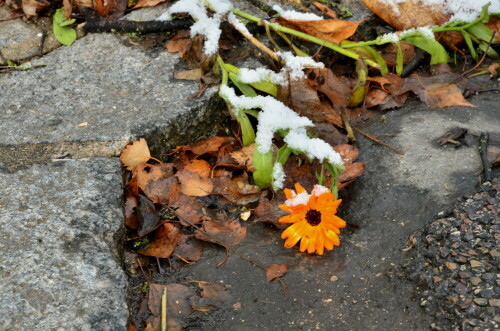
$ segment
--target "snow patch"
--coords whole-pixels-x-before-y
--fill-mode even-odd
[[[323,18],[318,16],[313,13],[305,13],[289,10],[284,10],[279,6],[274,4],[273,8],[280,16],[286,19],[297,20],[308,21],[312,21],[323,20]]]

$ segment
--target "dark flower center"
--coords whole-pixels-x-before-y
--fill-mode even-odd
[[[315,226],[319,225],[321,222],[321,212],[318,211],[313,209],[311,209],[307,211],[305,218],[310,225]]]

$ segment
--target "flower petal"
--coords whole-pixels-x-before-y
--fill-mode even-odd
[[[308,248],[308,253],[311,254],[315,252],[316,248],[316,244],[318,237],[317,230],[317,226],[313,226],[315,227],[312,227],[309,233],[309,239],[310,237]]]
[[[338,236],[335,232],[328,230],[324,232],[326,236],[330,241],[332,241],[335,246],[339,246],[340,244],[340,240]]]
[[[323,255],[324,251],[324,236],[321,230],[319,232],[318,230],[318,235],[316,245],[316,250],[318,254],[319,255]]]
[[[297,183],[294,185],[297,193],[298,194],[302,193],[306,191],[304,187],[303,187],[298,183]]]

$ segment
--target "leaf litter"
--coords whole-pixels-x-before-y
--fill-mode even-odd
[[[142,139],[127,147],[120,157],[124,167],[132,172],[127,188],[125,207],[125,220],[132,251],[158,259],[177,260],[190,264],[202,260],[207,245],[215,244],[243,258],[235,247],[244,240],[251,229],[244,222],[250,220],[253,224],[265,222],[281,229],[287,225],[276,221],[284,213],[278,207],[285,199],[283,193],[260,188],[253,181],[256,145],[243,146],[239,138],[216,136],[190,145],[179,146],[168,154],[166,164],[151,158],[146,142]],[[402,42],[379,46],[379,59],[366,49],[354,49],[365,58],[384,63],[398,73],[380,72],[365,67],[339,63],[327,67],[305,70],[303,78],[290,80],[278,89],[277,99],[302,116],[306,116],[318,126],[308,134],[325,139],[342,158],[345,170],[336,178],[339,191],[366,171],[366,164],[356,161],[360,152],[350,144],[345,132],[351,124],[355,125],[374,115],[375,111],[402,107],[410,96],[415,96],[431,107],[474,106],[465,100],[464,93],[472,90],[465,75],[457,74],[444,65],[433,75],[421,73],[401,78],[398,67],[415,61],[415,44]],[[151,329],[159,324],[159,291],[172,286],[172,297],[180,296],[176,303],[184,305],[182,309],[169,305],[169,330],[181,327],[185,320],[187,311],[209,311],[220,307],[220,303],[234,303],[226,286],[198,281],[199,296],[193,287],[178,284],[160,285],[150,284],[149,300],[151,316],[145,322]],[[176,52],[189,64],[190,70],[174,73],[175,78],[219,82],[218,72],[213,68],[214,58],[207,57],[203,51],[203,38],[191,36],[188,30],[176,32],[166,46],[169,52]],[[315,2],[317,8],[334,20],[307,20],[279,17],[274,22],[338,45],[353,37],[360,23],[335,20],[336,13]],[[321,164],[292,151],[291,156],[282,164],[286,174],[285,187],[291,187],[299,181],[309,192],[323,174]],[[422,21],[424,14],[419,7],[399,7],[388,10],[378,1],[364,1],[371,9],[398,30],[419,28],[414,19]],[[272,264],[268,268],[251,261],[266,273],[266,281],[281,280],[288,270],[286,264]],[[220,44],[226,59],[237,58],[234,40],[226,38]],[[435,35],[454,50],[461,40],[452,34]],[[431,25],[440,24],[450,17],[438,12],[427,16]],[[298,39],[287,43],[299,54],[298,44],[305,50],[306,41]],[[241,88],[241,92],[253,94],[257,90],[264,95],[270,91],[250,84],[254,89]],[[498,20],[493,18],[486,24],[492,32],[498,31]],[[275,151],[284,145],[282,137],[275,137],[273,144]],[[406,13],[400,23],[393,20],[398,10]],[[353,103],[353,94],[361,90],[361,100]],[[157,1],[140,1],[139,6],[154,5]],[[326,173],[325,184],[330,185],[333,179]],[[497,67],[490,66],[488,73],[497,74]],[[275,62],[267,61],[272,68],[279,70]],[[318,50],[314,57],[323,57]]]

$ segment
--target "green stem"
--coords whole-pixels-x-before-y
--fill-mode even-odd
[[[222,85],[227,85],[228,83],[228,72],[226,69],[225,64],[222,59],[218,54],[216,59],[221,71],[222,71]]]
[[[236,9],[231,10],[234,14],[253,22],[260,24],[260,25],[265,24],[270,27],[276,31],[280,31],[309,41],[333,50],[348,57],[358,60],[360,56],[356,53],[345,49],[337,45],[307,34],[299,31],[282,26],[276,23],[272,23],[266,22],[259,18],[249,14]],[[379,68],[379,65],[373,61],[369,59],[363,59],[367,64],[375,68]]]

